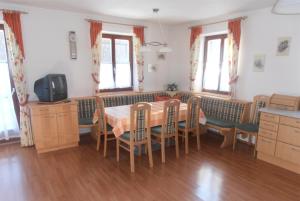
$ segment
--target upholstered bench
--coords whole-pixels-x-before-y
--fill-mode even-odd
[[[222,144],[221,143],[221,148],[232,145],[233,143],[234,129],[237,124],[242,123],[246,121],[250,111],[251,103],[243,101],[226,99],[213,97],[201,96],[201,108],[205,115],[207,120],[205,128],[210,128],[218,130],[220,134],[224,136],[224,140]]]

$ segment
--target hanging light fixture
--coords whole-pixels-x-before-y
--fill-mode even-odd
[[[273,14],[282,15],[300,15],[300,0],[277,0],[275,4],[273,5],[272,12]]]
[[[151,47],[150,46],[159,47],[161,48],[157,51],[160,53],[167,53],[172,52],[172,50],[169,46],[168,48],[168,44],[166,42],[150,41],[152,42],[145,42],[141,48],[140,51],[143,52],[148,52],[152,51]],[[159,9],[157,8],[153,8],[153,12],[156,16],[157,14],[157,22],[159,26],[161,37],[163,41],[165,41],[166,38],[165,37],[164,31],[163,31],[159,16],[158,15]]]

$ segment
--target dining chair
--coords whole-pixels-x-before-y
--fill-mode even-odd
[[[153,166],[152,150],[151,143],[151,132],[150,128],[151,114],[151,104],[145,102],[141,102],[135,104],[131,106],[130,111],[130,131],[125,133],[116,139],[117,159],[119,163],[119,157],[120,147],[130,152],[130,162],[131,172],[135,172],[134,155],[134,151],[136,146],[139,151],[139,155],[141,155],[141,149],[143,145],[147,151],[148,156],[149,160],[149,165],[151,169]]]
[[[237,136],[238,134],[242,134],[243,139],[244,138],[248,137],[248,144],[251,145],[252,143],[252,138],[255,137],[255,142],[253,155],[256,157],[256,150],[258,134],[259,126],[259,120],[260,114],[259,109],[267,106],[269,102],[269,96],[259,95],[254,97],[253,102],[251,106],[251,109],[249,121],[246,123],[237,124],[235,127],[234,138],[233,147],[233,151],[235,151],[237,142]]]
[[[180,101],[175,99],[167,100],[164,104],[162,125],[154,127],[151,129],[153,138],[151,139],[153,140],[161,145],[161,157],[162,163],[165,163],[165,147],[166,139],[170,139],[174,138],[175,140],[176,155],[177,159],[179,156],[179,152],[178,133],[178,123],[179,113]]]
[[[179,135],[184,140],[185,144],[185,153],[188,154],[189,152],[189,134],[191,133],[197,136],[197,150],[200,150],[200,132],[199,123],[200,103],[200,98],[195,96],[193,96],[188,100],[187,105],[187,115],[186,113],[187,118],[186,121],[183,121],[178,123]]]
[[[96,97],[96,113],[98,117],[98,123],[97,142],[97,151],[99,151],[101,142],[101,136],[104,135],[104,157],[108,156],[107,155],[107,142],[110,141],[115,140],[114,133],[112,132],[112,128],[108,123],[107,125],[107,120],[105,115],[104,102],[102,98],[98,97]]]

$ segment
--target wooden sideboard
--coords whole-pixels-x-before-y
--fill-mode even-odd
[[[34,138],[35,146],[38,153],[40,153],[62,149],[71,147],[78,146],[79,138],[78,117],[77,106],[77,102],[73,101],[68,102],[52,104],[41,104],[34,102],[29,103],[31,121]]]
[[[300,111],[288,111],[276,109],[268,108],[261,109],[260,123],[257,143],[258,159],[265,161],[284,168],[297,173],[300,174]]]

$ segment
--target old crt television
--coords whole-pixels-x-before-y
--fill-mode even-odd
[[[40,102],[55,102],[63,100],[68,98],[67,87],[66,76],[63,74],[49,74],[44,77],[35,81],[34,86],[34,91],[38,98]]]

